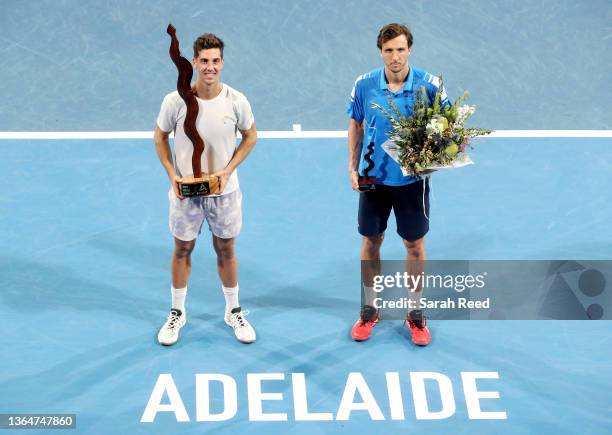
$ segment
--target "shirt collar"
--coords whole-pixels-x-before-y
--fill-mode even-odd
[[[407,76],[404,80],[404,84],[402,88],[398,92],[412,91],[413,83],[413,71],[411,67],[409,67],[409,71]],[[380,89],[383,90],[388,89],[388,81],[385,74],[384,66],[381,71],[380,80]]]

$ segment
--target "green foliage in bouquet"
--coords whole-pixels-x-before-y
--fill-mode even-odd
[[[374,102],[371,107],[381,111],[390,122],[393,127],[387,135],[398,151],[400,165],[410,176],[418,176],[432,166],[446,166],[459,159],[469,145],[470,139],[491,133],[491,130],[479,128],[466,128],[463,123],[475,112],[476,106],[462,105],[469,95],[467,91],[452,105],[441,107],[441,96],[443,92],[442,80],[440,77],[440,85],[430,106],[425,87],[416,92],[415,100],[411,116],[406,117],[402,115],[390,96],[389,101],[390,112]]]

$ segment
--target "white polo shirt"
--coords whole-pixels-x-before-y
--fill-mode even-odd
[[[222,90],[217,96],[209,100],[197,98],[199,109],[196,125],[198,131],[205,143],[205,149],[201,156],[202,173],[211,173],[224,169],[232,158],[237,146],[236,134],[238,130],[248,130],[254,122],[254,117],[249,103],[244,95],[226,84],[222,84]],[[165,95],[157,120],[158,127],[165,132],[174,131],[174,165],[178,175],[182,177],[193,177],[192,165],[193,145],[185,133],[183,128],[187,107],[177,91]],[[233,171],[222,194],[228,194],[234,191],[239,187],[237,171]]]

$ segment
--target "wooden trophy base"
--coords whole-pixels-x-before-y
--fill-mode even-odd
[[[211,195],[220,193],[220,185],[218,177],[211,177],[207,175],[204,175],[199,178],[187,177],[183,178],[179,185],[179,189],[183,197],[193,197]]]
[[[363,192],[376,190],[376,187],[375,183],[376,181],[376,177],[372,176],[358,176],[358,182],[359,190]]]

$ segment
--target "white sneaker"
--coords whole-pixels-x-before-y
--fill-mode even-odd
[[[186,323],[186,313],[180,312],[182,311],[178,309],[172,308],[166,322],[161,328],[158,334],[158,340],[160,344],[167,346],[175,344],[178,340],[179,336],[179,331]]]
[[[253,343],[256,339],[256,334],[253,328],[246,319],[245,316],[250,312],[246,311],[241,311],[241,307],[237,307],[230,311],[226,311],[224,321],[227,324],[233,328],[236,338],[243,343]]]

